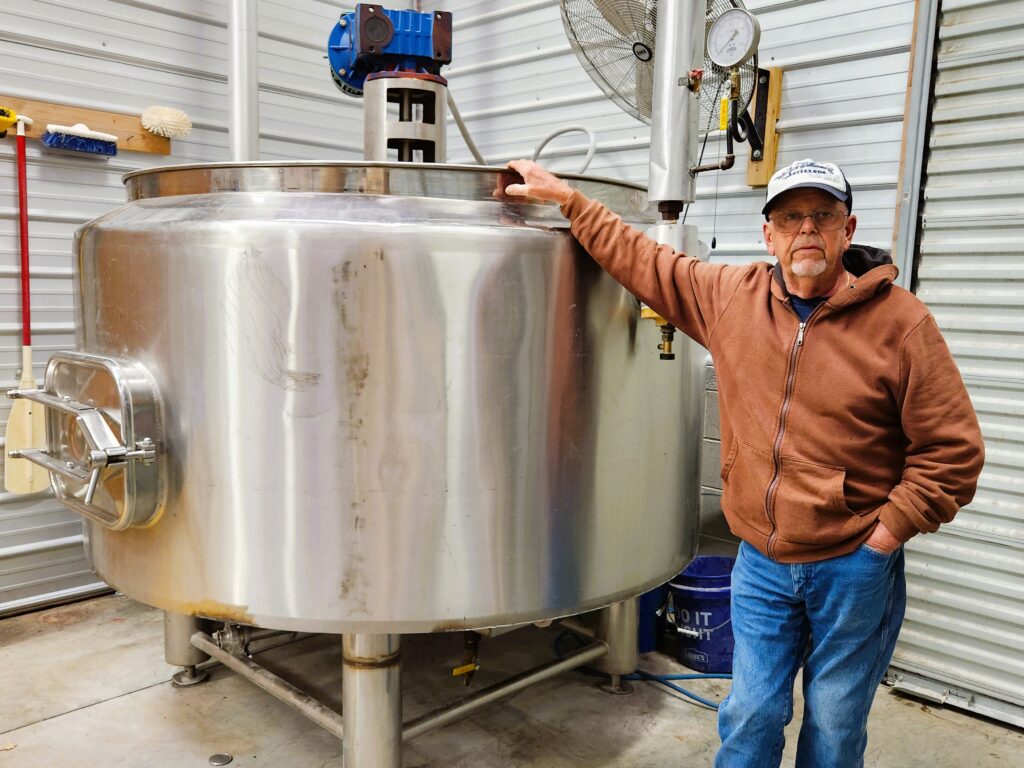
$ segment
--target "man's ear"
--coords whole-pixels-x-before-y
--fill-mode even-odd
[[[773,240],[773,233],[768,221],[762,224],[764,241],[769,255],[774,256],[776,255]]]
[[[845,228],[846,248],[849,248],[852,242],[857,223],[856,215],[850,214],[847,218]]]

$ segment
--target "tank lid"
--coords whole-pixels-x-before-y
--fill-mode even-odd
[[[123,178],[130,201],[172,196],[235,192],[301,192],[404,196],[485,201],[513,201],[502,193],[506,185],[516,180],[516,175],[508,169],[466,165],[411,163],[334,162],[289,162],[223,163],[165,166],[127,173]],[[654,208],[648,202],[645,189],[641,186],[610,179],[572,174],[556,174],[589,197],[599,200],[610,208],[636,222],[656,219]]]

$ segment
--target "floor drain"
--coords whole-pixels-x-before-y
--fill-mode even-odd
[[[210,756],[209,761],[210,765],[217,766],[223,766],[227,765],[233,761],[233,756],[225,753],[217,753]]]

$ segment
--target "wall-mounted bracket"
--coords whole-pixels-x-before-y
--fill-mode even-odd
[[[171,151],[170,139],[156,135],[144,129],[139,116],[77,107],[4,95],[0,95],[0,104],[13,110],[19,114],[30,114],[34,119],[34,126],[26,126],[26,137],[40,141],[48,123],[67,125],[85,123],[93,130],[117,135],[117,147],[119,151],[130,151],[164,155],[169,155]]]
[[[747,111],[739,117],[745,133],[744,137],[751,147],[751,154],[747,170],[747,184],[753,187],[766,186],[775,169],[778,151],[778,135],[775,128],[779,115],[781,102],[783,70],[779,68],[765,69],[758,68],[757,84],[753,100],[754,108],[753,118]]]

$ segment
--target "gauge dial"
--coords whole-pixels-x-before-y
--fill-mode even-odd
[[[724,11],[713,23],[707,35],[707,49],[710,59],[717,65],[728,68],[742,63],[755,53],[759,42],[760,32],[759,24],[754,16],[744,9],[735,8]]]

